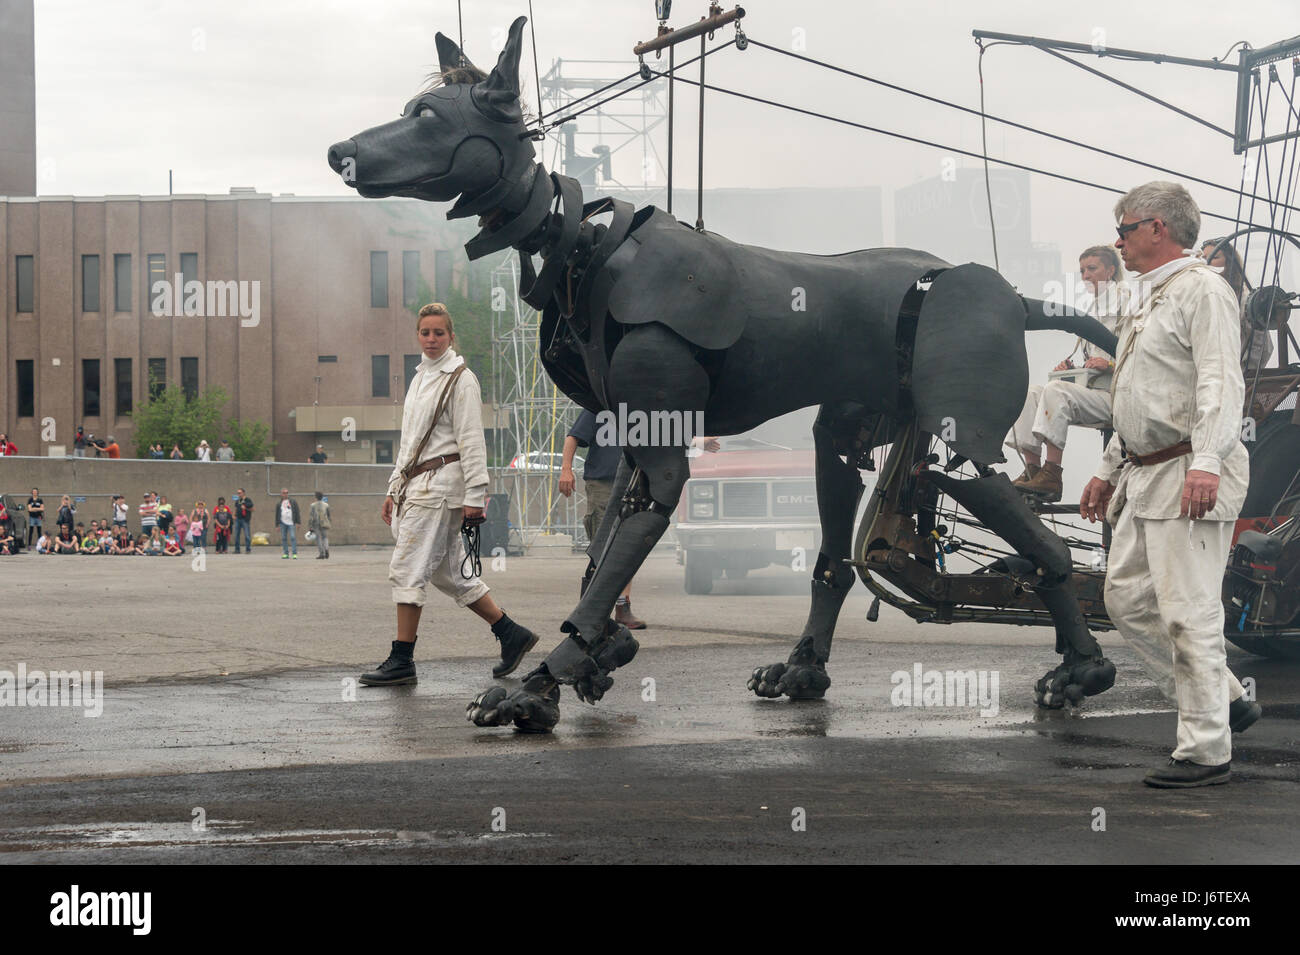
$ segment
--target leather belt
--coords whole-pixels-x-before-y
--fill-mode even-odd
[[[460,460],[461,455],[456,453],[441,455],[435,458],[431,458],[417,465],[411,466],[403,471],[404,478],[408,481],[420,474],[439,469],[446,464]]]
[[[1125,459],[1136,466],[1148,466],[1165,462],[1192,453],[1192,445],[1189,439],[1172,446],[1144,455],[1137,455],[1124,448]]]

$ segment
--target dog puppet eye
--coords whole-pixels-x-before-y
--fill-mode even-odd
[[[418,111],[417,116],[421,118],[433,116],[435,112],[430,107],[424,106]]]

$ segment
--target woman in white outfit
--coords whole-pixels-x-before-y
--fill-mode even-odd
[[[364,685],[416,684],[413,650],[429,582],[461,607],[468,607],[490,625],[501,646],[501,663],[492,670],[496,678],[512,673],[539,638],[509,618],[494,601],[482,579],[462,576],[466,556],[460,533],[464,521],[482,521],[488,482],[479,382],[456,351],[452,319],[443,305],[435,302],[420,309],[416,332],[423,357],[409,387],[404,404],[401,442],[380,517],[392,527],[396,543],[388,574],[397,611],[397,636],[388,659],[375,670],[360,677]]]
[[[1047,501],[1059,501],[1062,491],[1062,460],[1070,425],[1101,429],[1108,428],[1111,420],[1110,373],[1114,366],[1113,357],[1094,345],[1081,339],[1076,344],[1075,351],[1082,349],[1082,369],[1096,369],[1085,385],[1064,379],[1051,379],[1044,386],[1034,385],[1029,390],[1025,405],[1005,443],[1024,460],[1025,472],[1013,482],[1021,491]],[[1127,301],[1128,293],[1118,255],[1112,247],[1099,245],[1087,249],[1079,256],[1080,276],[1090,297],[1085,310],[1112,332]],[[1059,372],[1076,368],[1072,353],[1053,370]],[[1040,446],[1045,453],[1045,462],[1040,455]]]

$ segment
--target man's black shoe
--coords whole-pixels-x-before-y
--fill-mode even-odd
[[[1146,785],[1158,788],[1190,788],[1228,783],[1230,777],[1230,763],[1213,766],[1202,765],[1189,761],[1170,758],[1166,766],[1150,772],[1143,780]]]
[[[493,678],[499,678],[509,675],[519,666],[527,652],[537,644],[539,638],[530,630],[510,620],[504,634],[496,634],[501,646],[501,662],[492,669]]]
[[[1256,702],[1247,701],[1244,696],[1231,702],[1229,709],[1229,717],[1230,729],[1232,733],[1242,733],[1262,717],[1262,707]]]
[[[385,686],[417,684],[416,671],[412,657],[413,645],[407,644],[400,648],[395,640],[391,654],[375,671],[362,674],[358,681],[364,686]]]

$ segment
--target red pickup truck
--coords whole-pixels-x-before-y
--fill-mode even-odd
[[[701,453],[691,459],[691,472],[676,513],[675,533],[677,562],[685,567],[685,591],[690,594],[708,594],[718,577],[743,578],[749,571],[777,564],[795,566],[798,561],[811,572],[821,540],[815,488],[813,440],[810,428],[817,409],[809,408],[776,418],[749,432],[732,437],[719,437],[720,451]]]

